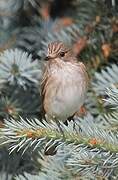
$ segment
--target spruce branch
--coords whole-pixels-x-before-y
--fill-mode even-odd
[[[16,39],[16,30],[11,29],[13,30],[4,30],[4,28],[1,24],[2,27],[0,29],[0,33],[1,37],[0,42],[0,52],[4,52],[3,51],[10,48],[14,46]]]
[[[21,157],[21,153],[17,153],[17,152],[12,153],[12,155],[10,156],[8,151],[6,147],[0,149],[0,163],[1,161],[0,166],[1,170],[0,175],[1,180],[7,180],[5,179],[12,180],[13,180],[14,175],[18,174],[22,174],[24,171],[27,172],[31,171],[32,169],[32,172],[36,172],[36,169],[35,162],[32,158],[30,153],[29,152],[24,154],[25,155]],[[22,162],[22,166],[21,164]]]
[[[43,148],[49,146],[51,146],[57,144],[61,144],[65,143],[69,144],[74,143],[78,145],[83,144],[88,147],[93,148],[95,147],[99,149],[103,149],[107,151],[114,152],[114,153],[118,151],[118,144],[117,137],[110,132],[111,133],[108,133],[99,127],[96,127],[96,124],[91,116],[87,116],[84,120],[78,121],[76,123],[75,130],[73,130],[73,122],[69,123],[68,127],[64,125],[60,121],[63,130],[64,132],[64,136],[61,134],[57,125],[55,122],[48,123],[45,121],[41,122],[37,119],[33,119],[35,120],[27,119],[26,121],[20,117],[20,121],[16,121],[13,119],[6,120],[3,128],[1,128],[1,137],[3,140],[5,144],[11,144],[10,151],[11,152],[17,149],[17,151],[22,150],[23,150],[23,153],[29,148],[33,147],[34,151],[37,148]]]
[[[103,97],[101,97],[97,96],[97,94],[93,89],[93,87],[91,87],[89,91],[88,90],[86,99],[85,103],[85,106],[88,111],[92,113],[91,114],[101,120],[101,117],[109,110],[105,109],[105,105],[103,99]]]
[[[32,180],[39,180],[40,176],[42,179],[40,180],[45,180],[47,179],[38,175],[32,175],[28,173],[24,173],[24,175],[19,175],[15,177],[15,180],[26,180],[26,179],[30,180],[34,179]]]
[[[95,91],[97,95],[105,95],[105,91],[107,87],[108,88],[112,85],[116,86],[117,88],[118,81],[118,77],[117,79],[118,75],[118,66],[116,64],[112,64],[110,68],[109,66],[102,70],[101,69],[101,73],[96,72],[95,74],[95,78],[92,84],[93,84],[93,88]]]
[[[91,82],[91,84],[89,90],[87,94],[87,99],[86,97],[85,105],[87,109],[88,110],[95,116],[96,116],[101,120],[106,113],[108,116],[108,112],[110,114],[114,109],[115,107],[117,110],[117,86],[118,82],[117,78],[118,72],[118,66],[115,64],[110,65],[112,66],[107,66],[99,72],[95,72],[95,74]]]
[[[1,52],[0,59],[0,81],[9,82],[10,84],[14,84],[16,83],[21,86],[25,86],[24,87],[30,83],[37,84],[38,84],[38,81],[41,75],[41,70],[39,65],[37,61],[38,60],[32,61],[32,57],[30,54],[29,56],[27,52],[23,52],[20,50],[16,49],[14,50],[7,50],[2,53]]]
[[[9,0],[9,2],[6,0],[1,0],[0,3],[0,9],[1,13],[0,11],[0,16],[6,16],[6,17],[17,13],[20,8],[21,8],[23,4],[23,0],[20,1],[16,0]]]
[[[108,88],[106,92],[106,93],[108,97],[109,98],[103,100],[108,103],[110,105],[112,109],[116,109],[117,111],[118,107],[118,88],[116,87],[114,86],[116,85],[112,85],[112,87]]]
[[[98,178],[96,177],[103,178],[108,177],[112,173],[113,169],[117,168],[118,164],[118,158],[116,154],[112,154],[109,152],[102,151],[102,152],[96,148],[92,149],[93,150],[87,148],[89,147],[84,147],[82,144],[80,145],[69,144],[65,146],[65,144],[64,144],[60,146],[59,147],[56,155],[46,157],[42,155],[42,157],[37,159],[40,165],[41,163],[41,172],[36,176],[32,175],[25,173],[24,176],[25,177],[21,176],[15,178],[19,180],[20,178],[26,180],[24,179],[29,177],[30,180],[34,176],[34,179],[39,177],[41,179],[48,179],[53,180],[53,179],[57,180],[64,179],[71,180],[80,178],[84,180],[85,179],[91,179],[92,176],[94,180]]]
[[[20,117],[18,116],[29,117],[36,117],[36,114],[39,113],[40,105],[41,104],[40,99],[39,92],[38,88],[35,87],[35,89],[32,87],[27,88],[29,89],[25,89],[22,87],[18,87],[14,85],[15,86],[10,85],[10,87],[8,84],[2,88],[1,92],[0,103],[0,115],[4,118],[12,117],[16,119],[16,120]]]
[[[14,26],[18,26],[18,19],[19,21],[21,11],[23,7],[24,0],[8,0],[10,1],[5,0],[1,0],[0,3],[0,26],[1,26],[0,28],[5,29],[3,30],[8,31],[8,34],[12,29],[13,31],[16,27]]]
[[[106,131],[111,131],[116,134],[117,137],[118,135],[117,131],[118,129],[118,90],[113,84],[111,87],[107,89],[106,94],[107,94],[107,98],[105,100],[104,98],[105,104],[105,105],[110,107],[111,111],[111,112],[105,114],[102,119],[103,119],[104,124],[106,129],[108,130]]]
[[[0,116],[5,117],[9,117],[10,116],[14,117],[14,118],[18,116],[18,115],[21,111],[21,109],[18,105],[18,104],[17,100],[12,101],[14,100],[12,99],[13,98],[9,99],[6,97],[1,97],[0,100]]]

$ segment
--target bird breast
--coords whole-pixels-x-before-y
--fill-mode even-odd
[[[59,68],[52,67],[52,69],[50,69],[50,75],[47,81],[47,86],[45,94],[44,104],[44,108],[48,116],[54,116],[62,120],[64,120],[70,116],[72,116],[75,112],[79,110],[79,109],[83,103],[85,98],[86,88],[86,83],[84,71],[82,71],[81,67],[77,66],[78,65],[73,65],[69,63],[65,63],[67,64],[62,68],[58,67]]]

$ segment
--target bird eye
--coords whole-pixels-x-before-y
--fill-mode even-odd
[[[59,56],[60,55],[62,57],[66,56],[65,55],[65,52],[60,52]]]

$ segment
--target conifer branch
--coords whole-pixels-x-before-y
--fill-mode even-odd
[[[56,144],[61,144],[65,143],[69,144],[73,143],[79,145],[79,144],[83,144],[88,147],[93,148],[103,149],[107,151],[114,152],[114,153],[118,151],[118,145],[117,136],[116,136],[110,132],[111,133],[108,133],[100,128],[95,126],[97,125],[93,122],[93,119],[90,115],[83,120],[76,122],[76,127],[75,125],[76,132],[73,128],[74,124],[71,122],[68,127],[64,125],[60,121],[63,130],[64,132],[64,137],[59,130],[58,126],[53,122],[50,124],[45,121],[41,122],[37,119],[34,120],[28,119],[26,121],[20,117],[20,121],[15,121],[14,119],[6,120],[3,128],[1,128],[1,137],[4,141],[3,144],[11,144],[10,151],[11,152],[15,150],[20,151],[18,150],[23,150],[24,153],[28,148],[29,148],[33,146],[33,149],[40,148],[44,148],[44,147]],[[79,129],[80,127],[81,131]]]

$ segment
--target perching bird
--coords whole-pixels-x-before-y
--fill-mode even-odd
[[[69,117],[74,115],[80,108],[83,104],[86,96],[86,94],[88,83],[88,76],[86,70],[86,68],[82,62],[78,62],[71,49],[66,46],[61,42],[53,42],[48,45],[48,50],[46,60],[48,61],[45,68],[43,76],[41,85],[42,87],[43,107],[46,114],[49,119],[56,119],[65,122]]]

